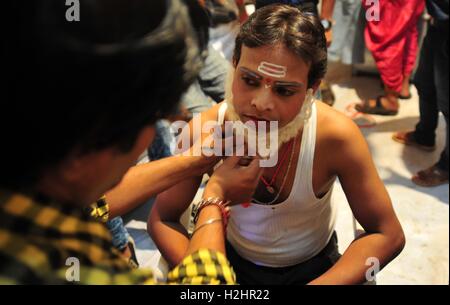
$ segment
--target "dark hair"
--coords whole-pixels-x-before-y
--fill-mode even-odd
[[[287,5],[274,4],[265,6],[260,9],[256,10],[242,26],[236,40],[233,59],[236,65],[240,60],[242,45],[253,48],[281,43],[310,65],[310,69],[308,77],[308,87],[310,87],[323,78],[326,72],[327,64],[327,55],[326,40],[323,28],[318,18],[311,14],[304,14],[297,8]]]
[[[1,84],[2,100],[0,126],[2,145],[0,156],[0,187],[21,188],[32,186],[45,169],[56,166],[71,153],[83,154],[111,147],[125,152],[131,149],[140,130],[176,110],[181,95],[193,81],[202,65],[201,54],[206,44],[204,34],[201,44],[190,21],[189,14],[195,15],[197,31],[207,32],[208,20],[196,0],[186,0],[188,7],[179,0],[80,0],[80,21],[69,22],[66,18],[66,13],[70,7],[60,0],[40,1],[8,1],[10,7],[6,9],[12,18],[10,29],[2,28],[2,49],[1,72],[5,81]]]

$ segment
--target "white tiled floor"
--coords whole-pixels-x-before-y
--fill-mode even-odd
[[[377,125],[363,130],[371,150],[375,163],[392,199],[394,207],[405,232],[407,241],[406,246],[402,253],[382,271],[377,276],[377,284],[448,284],[449,278],[449,192],[448,185],[431,188],[425,188],[414,185],[410,180],[411,175],[418,171],[431,165],[437,161],[444,145],[445,137],[445,122],[442,116],[438,128],[437,144],[438,149],[431,153],[425,153],[410,147],[406,147],[391,140],[392,133],[398,130],[404,130],[413,129],[419,118],[417,91],[412,87],[413,98],[409,100],[402,101],[399,115],[392,117],[373,116]],[[374,97],[381,92],[378,79],[370,77],[351,77],[350,73],[341,73],[338,82],[332,86],[336,97],[336,103],[334,107],[345,112],[346,106],[365,98]],[[333,199],[339,207],[337,229],[340,240],[340,250],[345,249],[353,238],[352,227],[352,215],[342,190],[338,184]],[[345,71],[345,67],[334,65],[338,71]]]
[[[376,123],[375,127],[362,129],[371,149],[375,163],[392,199],[395,210],[403,226],[406,235],[407,243],[405,248],[401,254],[383,270],[377,275],[377,284],[448,284],[449,278],[449,192],[448,185],[432,188],[424,188],[415,186],[410,180],[412,174],[436,162],[444,144],[445,130],[445,124],[442,117],[439,125],[438,132],[437,151],[432,153],[424,153],[412,148],[403,146],[392,141],[391,136],[394,131],[413,128],[418,119],[418,103],[417,92],[412,88],[413,98],[406,101],[401,101],[401,108],[399,114],[393,117],[386,117],[374,116]],[[363,98],[374,97],[380,93],[379,81],[375,78],[369,77],[352,77],[348,67],[336,65],[330,65],[330,77],[336,81],[332,87],[336,96],[336,103],[334,107],[344,112],[348,104],[358,102]],[[159,262],[160,255],[156,248],[145,232],[145,223],[134,221],[127,225],[131,229],[131,234],[135,237],[138,249],[138,258],[142,267],[156,267],[160,270],[164,270],[165,266]],[[333,197],[334,203],[338,205],[339,209],[337,228],[340,250],[344,251],[353,238],[352,215],[340,186],[338,182]]]

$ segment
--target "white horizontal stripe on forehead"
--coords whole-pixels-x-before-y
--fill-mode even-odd
[[[258,67],[258,71],[269,76],[277,78],[281,78],[286,76],[287,68],[284,66],[273,64],[268,62],[262,61]]]

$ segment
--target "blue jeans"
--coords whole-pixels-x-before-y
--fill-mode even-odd
[[[333,38],[332,43],[328,50],[328,59],[331,61],[337,61],[341,60],[343,64],[355,64],[364,62],[364,53],[365,47],[364,38],[365,16],[365,11],[361,7],[361,0],[337,0],[335,4],[333,18],[336,22],[333,26]]]
[[[445,147],[437,164],[440,169],[448,171],[449,152],[448,131],[449,89],[448,90],[449,74],[449,62],[448,58],[449,46],[449,42],[448,21],[446,25],[436,26],[430,26],[422,46],[419,65],[415,74],[414,83],[417,88],[419,96],[420,120],[415,129],[414,137],[418,143],[431,146],[435,145],[436,130],[438,123],[438,117],[439,111],[443,113],[446,123],[446,142]]]
[[[220,102],[224,100],[225,94],[225,82],[228,70],[230,68],[230,64],[215,50],[210,45],[208,48],[208,54],[206,58],[204,67],[201,70],[197,79],[188,89],[182,98],[182,104],[189,112],[193,114],[202,112],[208,109],[212,106],[211,101]]]
[[[123,250],[127,245],[128,244],[129,234],[127,230],[124,225],[122,218],[119,216],[106,221],[106,225],[111,233],[112,237],[112,242],[115,248],[119,250]]]
[[[171,145],[172,142],[175,141],[173,136],[170,130],[170,123],[166,120],[158,120],[155,125],[156,132],[155,137],[149,149],[148,150],[148,154],[149,158],[153,161],[161,159],[167,157],[172,156]]]

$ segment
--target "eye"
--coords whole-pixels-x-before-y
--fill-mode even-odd
[[[293,90],[289,90],[288,88],[281,86],[275,86],[274,90],[276,93],[277,94],[281,96],[291,96],[295,94],[297,92]]]
[[[259,85],[259,81],[256,80],[247,76],[243,75],[242,77],[241,75],[242,80],[248,85],[254,87],[260,86]]]

